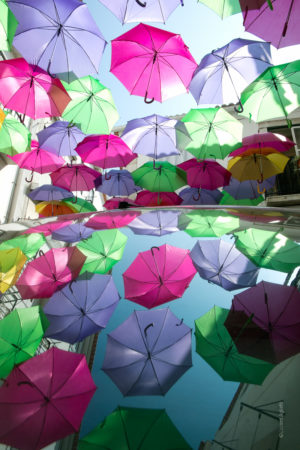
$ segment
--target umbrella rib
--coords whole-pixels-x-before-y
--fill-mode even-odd
[[[187,335],[190,333],[191,329],[188,329],[186,333],[178,338],[179,339],[175,340],[170,344],[166,346],[162,349],[157,352],[158,353],[153,353],[153,354],[153,357],[154,355],[156,359],[161,359],[156,356],[163,351],[164,351],[172,347],[179,342]],[[157,342],[159,338],[158,337],[153,347],[153,351],[154,352],[155,347]],[[161,332],[160,333],[161,335]]]

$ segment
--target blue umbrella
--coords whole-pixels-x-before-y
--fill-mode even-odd
[[[67,285],[61,291],[54,293],[44,308],[44,311],[50,323],[45,336],[73,344],[82,340],[89,335],[96,333],[105,328],[119,301],[120,297],[114,283],[111,275],[94,275],[89,273],[85,273]]]
[[[248,180],[240,182],[240,181],[232,177],[231,177],[229,185],[224,187],[224,191],[225,191],[237,200],[246,199],[254,199],[259,198],[261,194],[259,190],[262,192],[271,188],[275,185],[276,175],[266,179],[258,185],[258,182],[255,180]],[[260,186],[258,191],[257,186]]]
[[[179,192],[179,196],[183,199],[182,205],[211,205],[218,204],[222,197],[222,193],[218,189],[212,190],[201,189],[195,188],[185,188]]]
[[[160,236],[168,234],[179,231],[178,226],[178,217],[180,213],[175,211],[155,211],[143,214],[135,218],[128,226],[135,234],[142,235],[147,235]]]
[[[73,193],[65,189],[52,185],[43,185],[31,191],[28,195],[28,196],[31,200],[38,201],[59,201],[64,199],[71,198],[73,197]]]
[[[56,121],[48,127],[37,133],[39,144],[41,148],[55,154],[59,156],[78,156],[75,150],[77,146],[86,136],[82,131],[73,124],[65,121]]]
[[[201,277],[211,282],[220,286],[229,291],[246,287],[255,286],[259,270],[253,263],[231,244],[220,239],[214,240],[198,240],[190,253],[192,259],[195,267]]]
[[[106,172],[105,177],[102,178],[102,183],[98,186],[96,190],[100,192],[104,193],[110,196],[128,196],[131,194],[141,190],[142,188],[134,183],[131,173],[127,170],[120,170],[114,169]]]
[[[95,230],[92,229],[85,226],[85,225],[81,223],[77,223],[75,224],[71,224],[59,229],[52,232],[52,238],[56,240],[72,243],[80,241],[84,239],[86,239],[92,235]]]

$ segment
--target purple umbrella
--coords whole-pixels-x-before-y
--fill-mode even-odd
[[[82,340],[89,335],[96,333],[105,328],[119,301],[120,297],[114,283],[111,275],[105,275],[84,273],[75,280],[64,287],[61,291],[54,294],[44,308],[44,311],[50,323],[45,336],[73,344]]]
[[[71,243],[77,242],[87,238],[90,237],[95,230],[92,229],[85,226],[85,225],[81,223],[77,223],[75,224],[71,224],[59,229],[52,232],[52,237],[53,239],[66,242]]]
[[[198,240],[191,251],[190,255],[195,266],[200,276],[208,281],[218,285],[229,291],[255,285],[259,270],[254,264],[230,243],[218,239],[216,240]]]
[[[263,191],[271,188],[275,185],[276,175],[266,179],[261,183],[259,183],[255,180],[248,180],[240,182],[240,181],[232,177],[231,177],[229,185],[224,187],[224,190],[237,200],[244,199],[255,199],[259,197]]]
[[[39,143],[42,148],[46,150],[59,156],[78,156],[75,150],[76,147],[86,136],[82,131],[73,124],[65,121],[56,121],[48,127],[44,129],[37,134]]]
[[[28,195],[29,198],[34,201],[60,201],[60,200],[73,197],[73,193],[65,189],[52,185],[43,185],[31,191]]]
[[[148,311],[134,311],[129,318],[108,335],[107,347],[102,369],[112,380],[124,395],[128,396],[141,395],[164,395],[181,376],[192,366],[191,351],[191,330],[167,308]]]
[[[96,190],[100,192],[104,193],[110,196],[128,196],[131,194],[141,190],[142,188],[136,185],[133,180],[131,173],[127,170],[123,169],[124,170],[119,170],[113,169],[106,173],[102,180],[102,184],[99,185]]]
[[[222,197],[221,193],[218,189],[212,190],[193,188],[185,188],[179,192],[179,196],[183,199],[182,205],[211,205],[218,204]]]
[[[180,213],[173,211],[164,211],[154,211],[147,213],[141,215],[135,218],[128,226],[135,234],[142,235],[147,235],[160,236],[168,234],[179,231],[178,226],[178,217]]]

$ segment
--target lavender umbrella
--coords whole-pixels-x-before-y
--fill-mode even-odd
[[[93,275],[89,273],[85,273],[77,278],[77,279],[52,296],[47,304],[43,309],[50,323],[47,332],[47,336],[56,339],[73,344],[82,340],[86,337],[99,331],[105,328],[119,301],[120,297],[113,281],[112,276],[108,275]]]
[[[85,226],[85,225],[81,223],[77,223],[75,224],[71,224],[62,228],[59,229],[52,232],[52,237],[53,239],[66,242],[71,243],[77,242],[87,238],[90,237],[95,230],[92,229]]]
[[[179,231],[178,226],[178,217],[180,213],[173,211],[167,211],[155,211],[143,214],[135,218],[128,226],[135,234],[142,235],[147,235],[160,236],[168,234]]]
[[[106,173],[102,180],[102,184],[99,185],[96,190],[100,192],[104,193],[110,196],[128,196],[131,194],[141,190],[142,188],[136,185],[133,180],[131,173],[127,170],[119,170],[113,169]]]
[[[266,179],[261,183],[259,183],[255,180],[248,180],[240,182],[240,181],[232,177],[231,177],[229,185],[225,186],[223,189],[235,199],[237,200],[244,199],[255,199],[259,197],[263,191],[271,188],[275,185],[276,175],[271,177]]]
[[[43,185],[31,191],[28,195],[29,198],[34,201],[60,201],[60,200],[73,197],[73,193],[65,189],[52,185]]]
[[[190,254],[194,264],[200,276],[208,281],[218,285],[229,291],[255,285],[259,270],[255,265],[230,243],[217,239],[219,240],[205,240],[197,241]]]
[[[182,205],[211,205],[218,204],[222,197],[221,193],[218,189],[212,190],[193,188],[185,188],[179,192],[179,196],[183,199]]]
[[[191,330],[167,308],[148,311],[134,311],[127,320],[112,332],[108,336],[105,358],[103,364],[102,369],[112,380],[124,395],[128,396],[141,395],[164,395],[181,376],[192,366],[191,351]]]
[[[59,156],[77,156],[77,152],[75,150],[76,146],[87,136],[83,132],[72,123],[64,121],[57,121],[52,124],[48,127],[37,133],[39,143],[42,148],[46,150]]]

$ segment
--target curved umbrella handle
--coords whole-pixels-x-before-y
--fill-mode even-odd
[[[235,105],[234,107],[234,111],[238,113],[242,113],[244,110],[244,108],[242,104],[240,99],[239,98],[238,106]]]
[[[32,169],[31,173],[30,178],[25,177],[25,179],[27,183],[31,183],[33,180],[34,172]]]
[[[262,179],[262,181],[258,181],[257,186],[257,190],[259,194],[264,194],[266,190],[266,188],[263,188],[263,189],[261,192],[259,184],[263,181]]]
[[[183,322],[183,317],[180,322],[177,324],[175,325],[177,326],[181,326]]]
[[[74,195],[71,199],[71,203],[76,204],[77,202],[77,194],[75,197]]]
[[[150,100],[147,99],[147,94],[148,94],[147,90],[144,97],[144,101],[146,104],[150,104],[154,102],[154,98],[153,98]]]
[[[147,331],[149,328],[154,326],[154,324],[152,323],[148,324],[144,329],[144,335],[147,336]]]
[[[104,175],[105,180],[107,180],[107,181],[111,179],[111,175],[109,175],[106,171]]]
[[[196,201],[199,201],[201,196],[200,193],[200,189],[198,189],[198,193],[196,198],[194,193],[193,195],[193,199]]]
[[[41,250],[40,249],[37,253],[40,255],[38,256],[45,256],[44,252]]]
[[[144,3],[139,0],[135,0],[138,5],[142,7],[146,7],[147,3],[146,2]]]
[[[151,250],[152,255],[154,256],[153,248],[154,249],[160,250],[160,248],[156,246],[152,246],[150,250]]]

